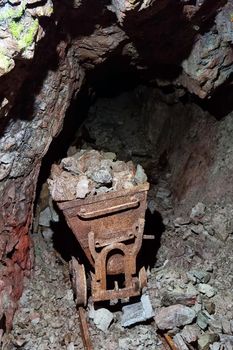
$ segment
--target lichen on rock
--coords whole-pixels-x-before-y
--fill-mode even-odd
[[[0,37],[0,76],[6,74],[14,68],[15,64],[15,60],[19,58],[20,56],[25,59],[30,59],[33,57],[35,49],[35,44],[41,37],[43,33],[43,30],[40,31],[41,35],[37,35],[40,27],[38,17],[43,16],[50,16],[53,12],[53,5],[51,0],[47,0],[43,5],[37,6],[31,9],[26,6],[32,2],[29,0],[23,0],[16,4],[12,4],[12,2],[6,3],[0,8],[0,24],[1,28]]]
[[[32,22],[28,29],[27,29],[26,33],[22,35],[21,39],[19,41],[19,45],[20,49],[25,49],[33,43],[35,37],[39,27],[39,23],[38,19],[34,19],[36,20],[32,20]]]

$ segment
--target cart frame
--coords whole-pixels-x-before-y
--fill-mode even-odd
[[[62,210],[68,224],[75,236],[93,268],[91,272],[92,288],[92,293],[93,301],[109,300],[114,299],[121,299],[139,295],[142,289],[147,283],[146,272],[144,266],[137,272],[137,256],[142,244],[145,217],[147,193],[150,185],[146,183],[126,190],[115,191],[111,191],[107,193],[91,196],[81,200],[80,199],[69,201],[57,202],[59,208]],[[86,296],[87,292],[86,279],[84,266],[74,258],[72,258],[71,265],[71,273],[73,276],[73,286],[75,291],[77,304],[84,304],[88,301]],[[117,276],[124,274],[124,286],[119,286],[116,278],[113,287],[109,288],[107,279],[107,275]]]

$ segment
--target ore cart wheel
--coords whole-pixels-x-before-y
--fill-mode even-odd
[[[70,266],[69,266],[72,279],[72,287],[75,295],[76,301],[76,305],[79,306],[86,306],[87,302],[87,284],[85,270],[84,265],[78,262],[78,260],[73,257],[72,258],[70,262]]]

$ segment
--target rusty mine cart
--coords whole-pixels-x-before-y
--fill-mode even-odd
[[[87,198],[60,202],[56,203],[63,212],[67,222],[92,266],[91,270],[91,283],[92,297],[94,302],[106,300],[119,299],[123,299],[139,295],[147,283],[147,278],[144,266],[138,272],[136,264],[137,256],[142,244],[145,217],[147,193],[150,185],[146,183],[126,190],[113,191],[103,194],[94,195]],[[70,263],[70,270],[72,278],[72,283],[78,306],[86,306],[87,302],[87,283],[84,265],[73,257]],[[124,282],[119,285],[119,276],[124,276]],[[109,287],[108,278],[112,279],[112,285]]]

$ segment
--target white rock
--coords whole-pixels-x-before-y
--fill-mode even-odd
[[[70,342],[67,347],[67,350],[74,350],[75,349],[74,344],[73,342]]]
[[[104,332],[108,332],[107,331],[114,318],[112,313],[108,310],[104,308],[100,308],[100,309],[94,311],[94,319],[93,319],[96,326],[98,328]]]
[[[143,294],[141,297],[141,301],[143,308],[146,319],[150,319],[150,318],[154,317],[154,311],[151,304],[149,297],[147,294]]]
[[[96,194],[101,194],[109,192],[111,190],[109,188],[105,186],[102,186],[96,189]]]
[[[142,295],[141,300],[140,302],[135,303],[127,305],[122,308],[123,313],[121,321],[121,325],[124,327],[127,327],[133,324],[145,321],[152,318],[154,316],[154,312],[148,295]]]
[[[82,175],[78,177],[78,181],[76,187],[76,198],[81,198],[81,199],[85,198],[88,193],[90,193],[90,180],[88,180],[87,176],[83,175]]]
[[[216,294],[216,290],[211,286],[209,284],[201,283],[200,283],[198,287],[199,292],[200,292],[210,298],[214,296]]]

